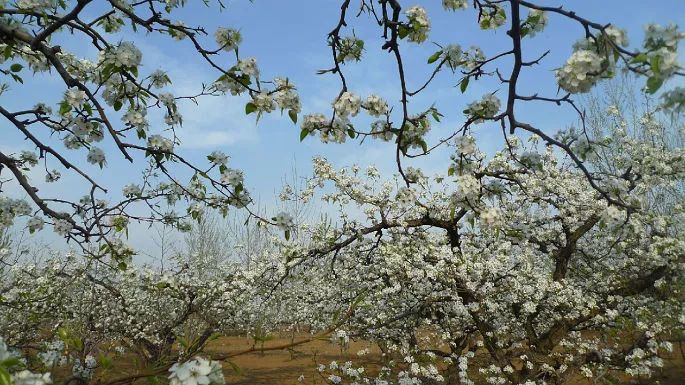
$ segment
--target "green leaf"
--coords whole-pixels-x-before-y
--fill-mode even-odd
[[[250,102],[248,102],[245,107],[245,113],[248,114],[252,113],[256,111],[257,111],[257,107],[254,103]]]
[[[65,341],[67,338],[68,340],[68,334],[67,330],[63,328],[59,328],[57,331],[57,334],[59,338],[63,341]]]
[[[438,60],[442,54],[442,52],[444,51],[440,50],[436,52],[429,57],[427,63],[430,64],[431,64]]]
[[[469,85],[470,77],[465,77],[460,83],[460,89],[462,93],[464,93]]]
[[[4,53],[4,57],[6,60],[12,57],[12,45],[9,44],[5,46]]]
[[[123,105],[123,104],[120,100],[116,100],[114,103],[113,107],[115,111],[120,111]]]
[[[404,39],[409,33],[410,31],[410,29],[404,25],[399,25],[398,28],[398,35],[400,39]]]
[[[22,70],[23,67],[24,66],[18,63],[15,63],[10,66],[10,70],[13,72],[18,72]]]
[[[9,373],[4,367],[0,366],[0,385],[11,385],[11,378]]]
[[[22,362],[16,357],[10,357],[0,362],[0,366],[5,366],[3,367],[9,368],[20,364]]]
[[[290,232],[291,231],[287,230],[285,232],[285,239],[288,240],[290,239]]]
[[[65,101],[64,101],[60,103],[60,107],[59,114],[61,115],[65,115],[73,108]]]
[[[301,131],[300,135],[300,139],[301,143],[309,134],[309,132],[308,130],[303,128]]]
[[[248,86],[252,83],[249,75],[245,74],[244,74],[239,78],[239,82],[243,85],[247,87]]]
[[[124,261],[118,263],[118,268],[123,271],[127,269],[127,265]]]
[[[650,66],[652,70],[655,75],[660,73],[660,65],[661,60],[660,56],[653,56],[650,62]]]
[[[77,350],[82,350],[83,346],[83,343],[81,339],[77,337],[76,337],[71,340],[71,345]]]
[[[347,133],[350,138],[354,139],[356,136],[356,132],[352,129],[351,128],[347,130]]]
[[[420,139],[417,139],[418,144],[419,144],[424,152],[425,153],[429,152],[428,151],[428,147],[427,144],[423,139],[419,138]]]
[[[102,354],[100,354],[99,360],[98,360],[103,369],[111,369],[113,365],[112,360],[112,359]]]
[[[107,64],[102,71],[102,77],[104,78],[108,78],[116,68],[115,68],[113,64]]]
[[[653,76],[647,79],[647,86],[646,90],[648,94],[653,94],[658,91],[659,87],[660,88],[664,81],[664,79],[658,76]]]
[[[440,119],[443,115],[440,113],[439,113],[437,109],[432,109],[431,112],[431,114],[433,118],[436,122],[440,122]]]
[[[291,120],[292,120],[294,124],[296,124],[298,119],[297,112],[294,110],[289,110],[288,113],[289,116]]]
[[[648,61],[648,56],[644,53],[640,53],[630,60],[631,63],[636,64],[643,63],[647,63]]]
[[[529,28],[524,24],[524,26],[523,24],[520,30],[520,33],[521,37],[525,37],[529,32]]]

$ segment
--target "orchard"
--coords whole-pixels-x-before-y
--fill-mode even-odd
[[[630,34],[614,18],[614,9],[597,1],[600,18],[574,10],[573,2],[530,0],[347,0],[289,3],[307,18],[291,31],[272,27],[274,50],[285,44],[295,58],[315,42],[318,70],[308,74],[307,87],[299,88],[288,71],[301,72],[270,54],[265,61],[251,55],[251,27],[216,23],[242,20],[236,12],[277,2],[232,0],[0,0],[0,252],[0,385],[87,384],[230,385],[224,374],[239,370],[235,358],[294,348],[324,340],[345,350],[356,340],[373,345],[379,360],[372,365],[365,359],[311,363],[316,376],[295,376],[286,383],[359,385],[482,384],[519,385],[653,383],[685,345],[685,90],[680,46],[685,34],[678,25],[636,11],[642,30]],[[219,103],[218,115],[234,107],[256,130],[278,125],[292,139],[292,153],[314,146],[317,155],[271,202],[260,201],[263,192],[228,144],[214,147],[210,137],[199,137],[203,154],[185,148],[194,110]],[[156,230],[161,249],[182,241],[188,246],[162,260],[140,262],[145,253],[131,238],[151,238]],[[189,88],[155,57],[168,50],[183,64],[184,74],[210,74]],[[360,159],[350,165],[333,160],[341,150],[373,148],[384,167]],[[230,336],[244,336],[253,342],[247,349],[216,350]],[[658,0],[648,5],[676,16],[685,14],[685,4]],[[289,344],[272,342],[273,333],[293,333]],[[375,90],[374,72],[393,80]],[[280,167],[284,159],[261,160],[266,168]],[[307,40],[290,44],[299,27]],[[330,96],[309,95],[319,84]],[[311,33],[323,22],[327,33]],[[327,9],[325,19],[312,9]],[[39,236],[50,246],[37,246]]]

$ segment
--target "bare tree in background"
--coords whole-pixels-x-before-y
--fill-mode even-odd
[[[171,227],[163,224],[156,224],[150,227],[153,232],[152,240],[157,248],[157,254],[145,253],[148,257],[156,262],[161,272],[165,272],[168,267],[167,264],[177,251],[177,246],[175,230]]]
[[[273,230],[256,221],[250,221],[250,216],[237,210],[231,211],[227,217],[223,217],[217,213],[207,210],[200,220],[193,224],[192,229],[184,235],[184,244],[177,254],[185,260],[179,261],[195,268],[203,266],[215,266],[222,263],[233,262],[238,262],[249,268],[256,258],[263,257],[274,246],[270,239]],[[300,225],[310,222],[315,211],[314,207],[304,193],[307,187],[307,180],[300,176],[297,169],[293,163],[291,174],[283,179],[283,187],[280,193],[280,204],[278,209],[292,214],[295,226],[291,236],[295,239],[299,239],[302,235],[296,230]],[[257,202],[254,210],[259,213],[269,211]],[[320,220],[326,220],[325,214]]]
[[[606,82],[594,92],[586,96],[582,101],[585,108],[585,124],[590,141],[605,144],[596,148],[588,159],[593,168],[603,174],[619,172],[616,168],[616,159],[621,159],[622,155],[617,147],[612,144],[612,137],[623,132],[637,142],[644,142],[654,144],[666,149],[673,149],[682,146],[685,140],[685,121],[682,114],[674,111],[664,111],[654,97],[641,91],[637,78],[632,74],[624,74]],[[670,212],[674,206],[685,199],[685,186],[680,182],[669,187],[650,192],[649,204],[655,209],[663,213]]]

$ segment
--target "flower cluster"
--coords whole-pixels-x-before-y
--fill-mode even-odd
[[[459,202],[465,200],[472,200],[479,194],[481,186],[480,180],[470,174],[465,174],[457,177],[457,189],[453,196],[453,201]]]
[[[230,168],[226,168],[221,174],[221,179],[222,183],[228,184],[234,188],[244,183],[244,175],[242,171],[235,169]]]
[[[338,56],[336,57],[336,61],[341,62],[360,61],[364,50],[364,41],[353,36],[348,36],[340,39],[338,48]]]
[[[169,377],[171,385],[224,385],[225,381],[220,363],[216,361],[212,361],[199,357],[183,363],[175,363],[169,370],[170,374]]]
[[[480,17],[479,25],[481,29],[496,29],[500,27],[506,23],[506,14],[504,8],[495,6],[490,9],[484,9]]]
[[[63,219],[56,219],[53,225],[53,228],[54,232],[63,237],[67,236],[73,229],[73,223],[67,220]]]
[[[23,9],[40,11],[51,8],[57,8],[57,0],[17,0],[16,4],[18,8]]]
[[[573,53],[564,66],[555,71],[555,75],[558,83],[561,88],[571,93],[582,93],[589,92],[598,80],[602,70],[602,58],[595,52],[588,50],[578,50]]]
[[[280,212],[272,219],[275,225],[285,231],[293,229],[295,225],[293,217],[289,214],[284,212]]]
[[[93,146],[91,146],[88,153],[87,157],[87,161],[92,164],[96,164],[103,168],[106,162],[105,154],[103,150],[97,147]]]
[[[72,107],[76,108],[77,107],[81,107],[86,97],[86,92],[77,88],[73,87],[65,92],[64,99],[65,102]]]
[[[464,52],[463,62],[462,65],[467,71],[471,71],[477,67],[481,63],[485,60],[485,55],[479,47],[472,46],[468,50]]]
[[[242,41],[242,37],[239,31],[230,28],[226,28],[220,27],[215,32],[214,36],[217,43],[223,51],[231,51],[235,50]]]
[[[124,186],[122,190],[122,193],[124,197],[130,198],[138,196],[142,194],[142,190],[141,189],[138,185],[133,184],[129,184],[125,186]]]
[[[455,10],[464,9],[468,8],[469,4],[469,0],[442,0],[442,4],[444,9],[446,10],[450,10],[454,11]]]
[[[413,116],[408,119],[401,131],[400,145],[403,149],[416,148],[423,148],[425,145],[424,136],[431,130],[431,123],[426,115],[420,115],[418,116]],[[394,133],[388,130],[387,133],[392,134]]]
[[[353,117],[357,115],[361,106],[361,101],[360,97],[348,91],[341,94],[333,103],[333,107],[337,115],[342,118]]]
[[[537,33],[542,32],[548,23],[548,18],[547,14],[543,11],[538,10],[534,9],[530,9],[527,17],[521,29],[522,35],[530,37],[534,37]]]
[[[388,105],[386,101],[379,96],[375,95],[369,95],[366,100],[362,105],[363,108],[366,109],[369,114],[374,117],[378,117],[382,115],[386,115],[388,112]]]
[[[32,211],[30,206],[28,202],[22,199],[14,199],[3,196],[0,196],[0,227],[7,227],[12,225],[15,217],[26,216],[30,215]]]
[[[214,164],[220,166],[225,166],[228,162],[228,156],[224,153],[221,151],[215,150],[217,151],[214,151],[208,155],[208,160]]]
[[[667,91],[662,94],[662,102],[661,106],[666,110],[674,114],[685,112],[685,87],[679,86]]]
[[[478,150],[475,138],[470,135],[461,135],[455,138],[455,146],[456,144],[458,154],[466,156],[475,154]]]
[[[314,114],[308,114],[304,116],[301,126],[302,131],[302,135],[315,135],[317,130],[323,130],[327,126],[329,121],[324,114],[320,113],[316,113]]]
[[[457,68],[462,64],[463,57],[463,53],[461,47],[462,46],[452,44],[445,46],[442,50],[442,55],[446,61],[447,65],[454,71]]]
[[[168,153],[173,151],[173,143],[171,140],[160,135],[152,135],[148,138],[148,142],[147,144],[150,149],[157,151]]]
[[[482,122],[486,119],[494,117],[499,111],[500,107],[500,100],[493,94],[486,94],[480,100],[470,103],[464,113],[476,123]]]
[[[121,42],[118,46],[112,47],[101,52],[101,62],[106,65],[111,65],[118,68],[129,69],[134,68],[139,66],[142,60],[142,52],[131,42]]]
[[[301,111],[301,104],[299,96],[296,91],[295,85],[287,78],[275,78],[273,82],[277,90],[274,95],[274,100],[281,110],[287,110],[291,113],[296,114]]]
[[[276,109],[276,104],[272,95],[267,92],[260,92],[252,95],[252,105],[254,105],[256,110],[261,113],[267,113],[271,112]]]
[[[413,6],[406,11],[406,13],[409,23],[406,32],[406,36],[409,41],[417,43],[422,43],[428,38],[428,34],[430,30],[430,22],[426,10],[419,6]]]
[[[97,366],[97,360],[91,355],[87,355],[82,364],[80,359],[77,358],[74,363],[72,369],[72,374],[77,377],[85,379],[88,379],[92,377]]]
[[[483,227],[490,228],[499,228],[502,224],[503,219],[502,218],[501,212],[498,208],[490,207],[485,210],[481,211],[479,218]]]
[[[241,73],[247,75],[251,77],[259,77],[259,70],[257,65],[256,58],[250,57],[251,58],[240,59],[236,65],[237,69],[241,71]]]

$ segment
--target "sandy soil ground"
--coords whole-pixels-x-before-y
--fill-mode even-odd
[[[360,342],[351,343],[349,349],[342,351],[339,346],[334,345],[327,341],[314,341],[290,351],[286,350],[250,354],[237,357],[232,361],[237,369],[232,369],[230,365],[224,365],[227,383],[239,385],[289,385],[298,384],[297,378],[301,375],[305,375],[306,384],[326,384],[325,380],[319,375],[316,369],[319,363],[327,364],[331,361],[335,360],[341,363],[350,360],[356,364],[362,361],[371,366],[371,370],[379,365],[381,356],[378,348],[368,343]],[[676,343],[673,353],[666,361],[666,365],[658,375],[650,379],[639,380],[633,379],[627,380],[626,384],[685,385],[685,361]],[[225,337],[212,342],[208,350],[213,351],[229,352],[242,350],[252,347],[252,340],[240,337]],[[266,343],[266,346],[290,342],[290,338],[278,338]],[[365,348],[369,348],[371,353],[361,358],[357,356],[357,352]],[[591,384],[579,379],[577,385]]]
[[[327,364],[334,360],[340,363],[347,361],[353,361],[357,367],[360,361],[372,366],[377,366],[380,360],[380,352],[376,346],[362,342],[352,342],[348,349],[344,350],[328,341],[314,341],[307,344],[299,346],[292,350],[269,351],[262,353],[255,353],[236,357],[231,360],[238,370],[232,369],[230,365],[224,365],[227,383],[233,385],[288,385],[297,384],[299,375],[304,375],[307,384],[326,384],[324,380],[319,374],[316,368],[320,363]],[[247,349],[252,346],[252,340],[240,337],[225,337],[212,342],[207,350],[212,351],[229,352]],[[291,338],[277,338],[266,343],[266,346],[291,342]],[[360,358],[357,352],[368,347],[371,353]]]

